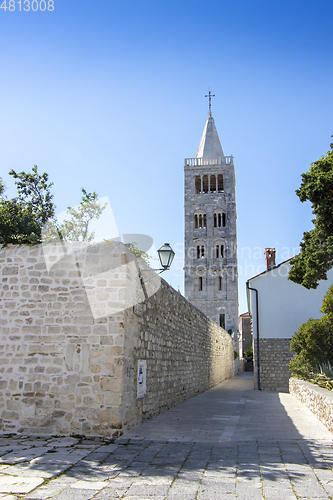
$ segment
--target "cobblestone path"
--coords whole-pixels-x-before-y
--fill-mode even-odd
[[[244,374],[191,399],[144,423],[113,443],[97,438],[57,437],[48,438],[0,436],[0,500],[24,499],[29,500],[111,500],[115,499],[192,500],[252,500],[333,499],[333,460],[332,435],[309,411],[291,395],[253,390],[253,383],[248,374]]]

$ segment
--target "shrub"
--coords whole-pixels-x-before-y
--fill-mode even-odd
[[[317,374],[315,375],[309,379],[309,381],[321,387],[332,391],[333,389],[333,380],[325,375],[326,374]]]
[[[330,362],[329,361],[326,363],[322,363],[324,364],[319,365],[318,369],[319,369],[321,375],[325,375],[328,378],[333,380],[333,367],[332,367]]]
[[[309,319],[306,323],[302,324],[292,338],[290,350],[295,352],[295,355],[289,366],[295,375],[304,378],[309,378],[318,371],[318,366],[326,364],[333,359],[333,286],[331,285],[323,300],[321,312],[326,314],[319,319]]]
[[[245,358],[246,357],[247,358],[248,357],[253,358],[253,349],[252,347],[249,349],[245,350],[243,354]]]

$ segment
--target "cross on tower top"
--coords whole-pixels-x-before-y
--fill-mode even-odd
[[[209,89],[209,94],[204,96],[209,98],[209,116],[211,116],[211,98],[216,96],[210,93],[212,92]]]

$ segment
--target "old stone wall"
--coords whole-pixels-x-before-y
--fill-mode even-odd
[[[190,304],[179,294],[152,272],[142,273],[147,283],[140,286],[138,260],[120,243],[107,243],[75,247],[70,245],[42,247],[11,246],[0,251],[0,433],[79,434],[118,436],[141,421],[217,384],[232,375],[233,355],[233,344],[229,335]],[[137,399],[137,368],[139,360],[147,362],[146,395]]]
[[[230,335],[194,307],[163,280],[160,289],[143,303],[142,316],[135,318],[136,314],[130,308],[126,312],[126,327],[132,330],[131,334],[126,336],[127,341],[125,357],[125,367],[127,375],[124,382],[127,388],[126,395],[126,417],[127,425],[136,425],[143,419],[148,418],[169,408],[188,398],[206,390],[216,385],[220,382],[232,376],[234,347]],[[132,388],[133,384],[133,372],[139,359],[147,360],[147,387],[146,396],[141,400],[137,400]],[[139,323],[139,327],[134,327],[135,323]]]
[[[333,432],[333,392],[308,382],[295,378],[290,378],[289,384],[290,392],[309,408],[314,414],[329,430]]]
[[[290,339],[274,338],[264,338],[259,340],[260,385],[261,390],[266,390],[282,392],[289,392],[289,379],[291,376],[291,372],[289,368],[289,363],[293,355],[290,350]],[[254,375],[255,389],[258,389],[257,364],[257,339],[254,339]]]

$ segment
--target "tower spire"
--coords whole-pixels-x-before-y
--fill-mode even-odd
[[[216,96],[212,94],[211,93],[210,88],[209,91],[208,95],[206,95],[204,96],[209,98],[209,116],[212,116],[211,109],[211,98]]]

